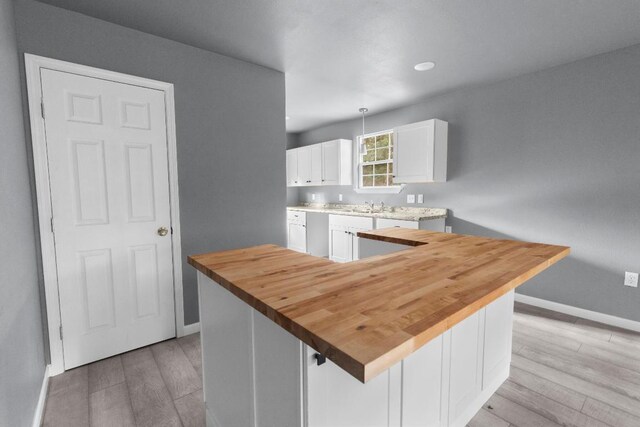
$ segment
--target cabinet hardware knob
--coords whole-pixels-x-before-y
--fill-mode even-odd
[[[318,367],[326,362],[326,357],[323,355],[319,353],[315,353],[314,356],[317,362]]]

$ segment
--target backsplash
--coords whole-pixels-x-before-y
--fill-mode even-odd
[[[290,207],[295,199],[299,203],[334,203],[363,204],[366,202],[371,202],[378,206],[382,201],[387,206],[401,206],[421,208],[438,206],[449,207],[439,202],[440,198],[428,186],[435,186],[440,187],[447,184],[407,184],[400,193],[386,194],[356,193],[352,187],[347,186],[321,187],[299,187],[294,189],[294,191],[288,191],[288,204]],[[419,194],[423,195],[424,199],[423,203],[417,203],[411,204],[407,203],[407,195],[414,194],[417,200]],[[339,199],[342,194],[342,200]]]

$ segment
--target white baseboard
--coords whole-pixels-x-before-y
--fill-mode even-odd
[[[40,427],[43,418],[46,400],[47,394],[50,375],[49,374],[49,365],[46,365],[44,372],[44,376],[37,404],[34,415],[32,426],[35,427]]]
[[[640,332],[640,322],[580,308],[559,303],[538,298],[516,293],[515,296],[515,301],[530,305],[555,311],[605,324],[633,331]]]
[[[183,334],[184,336],[192,334],[197,333],[200,331],[200,324],[201,323],[198,322],[187,325],[184,325],[183,330]]]

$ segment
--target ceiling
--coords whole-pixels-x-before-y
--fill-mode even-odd
[[[304,131],[327,123],[358,117],[358,107],[367,106],[371,114],[414,102],[422,98],[460,88],[501,80],[635,44],[640,43],[640,0],[572,0],[304,0],[41,0],[41,1],[142,31],[279,70],[286,73],[287,128],[289,132]],[[434,71],[414,72],[413,65],[425,61],[437,62]]]

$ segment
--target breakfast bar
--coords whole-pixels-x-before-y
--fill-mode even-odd
[[[514,289],[569,254],[569,247],[462,235],[396,227],[358,233],[362,259],[344,264],[270,245],[191,256],[188,262],[198,270],[204,386],[207,420],[209,426],[306,426],[310,427],[363,426],[464,426],[508,376],[511,353],[511,324]]]

